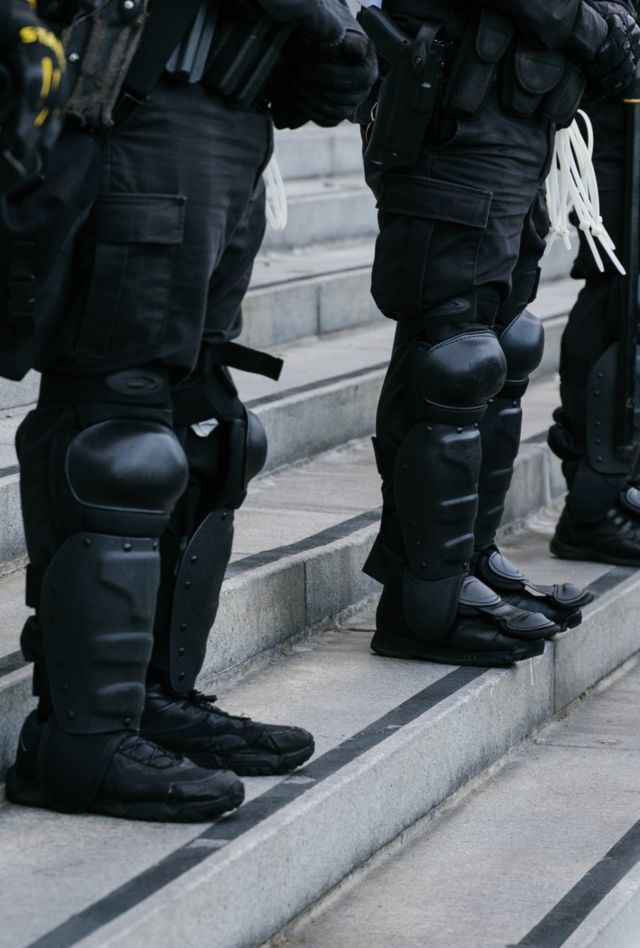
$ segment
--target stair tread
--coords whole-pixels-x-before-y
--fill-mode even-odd
[[[635,827],[635,854],[629,852],[633,844],[627,841],[624,857],[636,868],[640,857],[638,825],[638,790],[640,775],[640,664],[571,710],[567,717],[546,727],[527,747],[515,752],[501,770],[439,816],[412,831],[410,839],[393,852],[381,857],[332,897],[329,905],[318,907],[286,933],[286,946],[313,948],[339,943],[342,948],[386,948],[390,944],[427,945],[432,948],[495,948],[517,944],[559,946],[576,934],[618,881],[618,865],[608,853]],[[621,948],[622,942],[601,938],[596,943]],[[588,924],[583,927],[583,937],[596,926]],[[575,946],[590,943],[577,938]]]
[[[202,832],[202,827],[161,827],[137,823],[133,833],[130,824],[98,817],[82,817],[81,832],[76,818],[20,809],[7,804],[0,809],[0,909],[3,919],[3,932],[11,932],[11,947],[29,943],[76,913],[85,911],[95,902],[165,859],[179,859],[183,848]],[[260,670],[224,687],[222,705],[225,709],[271,720],[288,720],[310,728],[316,736],[319,756],[327,753],[430,685],[447,677],[452,668],[414,662],[381,661],[368,651],[372,617],[370,606],[342,625],[294,646],[288,655],[271,664],[267,674]],[[515,556],[525,552],[529,561],[546,576],[548,560],[532,553],[529,533],[505,542],[505,551]],[[248,800],[283,784],[281,777],[247,781]],[[574,574],[574,564],[554,563],[555,580]],[[249,828],[242,839],[245,852],[250,850],[252,835],[261,832],[258,825]],[[223,837],[232,829],[232,818],[217,824]],[[589,565],[594,579],[609,571],[605,566]],[[322,784],[324,794],[332,794],[334,777],[330,775]],[[487,672],[488,676],[511,675],[517,672]],[[357,754],[357,745],[353,754],[345,756],[345,767]],[[72,944],[59,936],[52,944]],[[294,801],[288,806],[295,808],[304,804]],[[305,777],[303,770],[294,780]]]
[[[338,274],[358,269],[370,267],[373,259],[374,242],[372,238],[356,240],[335,241],[328,244],[312,245],[288,252],[265,251],[258,255],[254,267],[251,284],[251,290],[262,289],[280,285],[287,282]]]
[[[347,173],[343,174],[322,175],[311,178],[298,178],[290,179],[286,184],[286,189],[288,200],[293,203],[298,201],[315,200],[325,197],[333,198],[337,195],[357,193],[367,193],[373,205],[374,199],[361,173]]]

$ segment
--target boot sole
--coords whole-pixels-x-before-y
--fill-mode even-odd
[[[83,812],[136,821],[186,823],[209,822],[230,811],[239,807],[244,799],[244,788],[239,784],[230,793],[215,800],[170,803],[157,801],[132,801],[100,800],[94,801]],[[16,805],[53,810],[57,812],[70,812],[48,800],[36,782],[20,780],[13,767],[8,772],[6,786],[6,795],[8,800]]]
[[[411,640],[399,638],[392,641],[381,639],[376,634],[371,643],[371,650],[380,656],[404,659],[415,659],[460,666],[493,667],[509,667],[515,663],[543,654],[546,643],[542,639],[520,644],[507,652],[478,652],[466,651],[462,652],[440,649],[429,644],[417,645]]]
[[[640,558],[628,558],[618,557],[608,554],[602,554],[587,547],[574,546],[552,539],[550,543],[550,551],[555,557],[563,559],[595,562],[599,562],[612,565],[632,567],[640,567]]]
[[[261,758],[254,753],[250,758],[234,757],[217,754],[216,758],[219,762],[217,766],[221,765],[231,770],[239,776],[248,777],[258,777],[283,775],[295,769],[305,763],[315,753],[315,744],[312,742],[297,750],[278,755],[265,753]],[[199,766],[207,768],[211,766],[211,758],[205,754],[190,754],[188,750],[183,748],[179,751]]]

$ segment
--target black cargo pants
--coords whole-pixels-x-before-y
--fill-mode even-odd
[[[378,545],[406,562],[406,545],[398,525],[394,492],[394,469],[397,452],[413,422],[407,399],[408,364],[416,341],[430,337],[430,314],[454,298],[470,303],[470,318],[487,327],[508,323],[534,297],[548,221],[540,190],[548,169],[554,129],[544,118],[514,119],[503,111],[496,88],[475,120],[446,120],[441,123],[440,140],[426,145],[416,166],[379,175],[368,167],[368,180],[378,201],[379,229],[372,279],[372,294],[380,310],[398,323],[391,359],[378,406],[376,428],[376,454],[382,480],[383,514]],[[366,570],[380,580],[383,570],[375,548]],[[427,497],[439,471],[424,471],[424,493]]]
[[[182,382],[196,367],[203,346],[234,339],[241,331],[241,304],[264,233],[264,191],[261,174],[272,150],[272,124],[265,112],[235,108],[197,86],[179,84],[167,78],[160,83],[149,101],[120,126],[99,140],[101,177],[98,198],[75,243],[72,281],[64,318],[46,356],[43,373],[59,382],[27,417],[18,434],[23,516],[32,577],[30,600],[36,606],[41,578],[69,529],[59,486],[64,448],[85,425],[87,412],[72,400],[50,393],[65,389],[65,379],[81,388],[83,380],[144,366],[175,383]],[[171,405],[128,405],[98,406],[99,417],[116,416],[172,424]],[[233,390],[229,373],[220,367],[220,378]],[[186,447],[187,431],[180,431],[179,439]]]

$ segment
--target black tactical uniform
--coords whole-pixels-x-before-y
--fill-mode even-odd
[[[0,194],[12,187],[23,177],[37,169],[41,157],[52,144],[61,127],[60,109],[64,103],[64,85],[65,59],[63,49],[57,37],[36,15],[27,0],[5,0],[0,8]]]
[[[217,73],[188,65],[191,49],[202,49],[212,24],[211,57],[221,29],[244,30],[245,21],[229,23],[214,4],[204,3],[193,26],[148,100],[108,130],[91,135],[71,123],[53,154],[44,188],[64,198],[65,166],[88,180],[58,214],[66,224],[84,222],[72,240],[63,232],[57,262],[39,255],[38,237],[11,241],[9,317],[24,299],[21,280],[40,289],[25,301],[34,309],[62,297],[66,308],[38,362],[43,372],[39,402],[18,432],[23,514],[30,561],[27,595],[36,612],[23,631],[22,650],[34,664],[39,707],[24,726],[16,765],[8,777],[7,794],[14,802],[146,819],[185,821],[210,818],[241,803],[244,789],[235,774],[280,774],[300,764],[313,753],[313,737],[301,728],[266,725],[225,714],[195,690],[231,549],[234,513],[266,457],[266,438],[260,422],[240,401],[227,366],[274,373],[275,360],[231,345],[241,329],[241,304],[264,231],[263,170],[272,152],[272,121],[264,103],[242,104],[216,92]],[[247,30],[265,10],[291,27],[304,50],[285,54],[284,98],[274,91],[274,109],[293,125],[314,117],[334,125],[368,92],[376,72],[366,41],[345,8],[290,0],[264,0],[259,11],[248,5]],[[5,217],[18,234],[26,199],[9,201]],[[341,101],[324,113],[321,91],[336,87]],[[148,30],[159,22],[160,1],[151,2]],[[125,86],[124,106],[131,106],[131,91]],[[192,426],[207,420],[204,436]]]
[[[414,95],[413,125],[427,114],[426,136],[416,158],[402,165],[402,147],[389,146],[387,159],[375,152],[376,126],[391,127],[383,86],[373,126],[367,130],[366,171],[378,202],[380,228],[372,280],[373,297],[384,314],[398,321],[395,343],[378,409],[376,455],[382,479],[383,507],[381,530],[365,569],[384,585],[372,647],[378,654],[477,665],[502,665],[541,653],[545,638],[580,621],[579,607],[591,598],[576,586],[535,587],[499,551],[494,542],[520,441],[522,396],[543,352],[542,326],[525,308],[535,296],[548,221],[539,194],[550,160],[555,124],[571,120],[587,79],[600,90],[629,79],[635,61],[628,38],[634,22],[619,20],[608,7],[604,16],[582,0],[475,4],[461,0],[386,0],[382,7],[414,43],[410,59],[419,76],[427,55],[441,62]],[[439,93],[430,112],[427,97],[435,85]],[[396,96],[395,107],[412,96]]]
[[[638,449],[625,455],[616,450],[614,425],[598,423],[600,403],[594,401],[595,396],[611,405],[617,405],[618,358],[617,349],[620,337],[620,276],[607,259],[604,274],[598,270],[584,238],[580,234],[580,248],[572,275],[585,281],[563,335],[560,368],[562,406],[554,414],[555,423],[549,431],[549,445],[562,461],[568,488],[566,505],[551,543],[552,553],[563,558],[590,559],[619,564],[640,566],[640,494],[635,484],[634,469],[637,465]],[[588,104],[586,108],[593,122],[595,137],[594,160],[600,193],[603,221],[619,251],[624,245],[626,183],[625,178],[626,128],[625,111],[628,107],[618,98]]]

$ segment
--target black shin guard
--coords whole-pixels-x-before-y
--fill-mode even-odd
[[[480,426],[482,449],[482,460],[478,492],[479,496],[478,511],[474,531],[476,549],[482,549],[493,543],[504,514],[506,497],[513,478],[515,461],[519,450],[522,426],[521,398],[504,397],[504,391],[491,400]]]
[[[562,408],[553,413],[555,423],[550,430],[548,440],[551,450],[561,459],[569,490],[567,504],[574,519],[582,524],[597,523],[603,520],[615,505],[632,479],[639,455],[639,449],[624,455],[617,449],[616,438],[618,347],[617,342],[604,352],[592,367],[586,382],[580,385],[566,379],[561,384]]]
[[[154,653],[149,670],[160,679],[168,692],[177,696],[186,695],[194,689],[197,677],[204,662],[208,638],[216,617],[223,580],[232,550],[234,512],[217,510],[209,514],[200,525],[191,539],[187,541],[172,573],[166,572],[161,587],[154,631]]]
[[[216,617],[223,580],[232,551],[234,512],[243,503],[249,482],[262,468],[266,460],[266,435],[259,419],[243,407],[227,369],[214,365],[175,394],[174,407],[177,420],[184,427],[183,442],[189,468],[189,484],[173,514],[169,529],[162,540],[162,575],[154,632],[154,649],[150,669],[152,682],[159,682],[168,693],[178,697],[188,695],[194,688],[205,658],[208,637]]]
[[[540,363],[543,354],[544,336],[541,322],[525,309],[513,318],[501,331],[499,339],[507,362],[507,381],[496,397],[490,401],[480,425],[482,444],[482,464],[479,483],[479,502],[475,530],[475,547],[478,551],[492,544],[503,517],[506,496],[512,481],[515,463],[519,450],[522,425],[521,400],[528,386],[530,375]]]
[[[144,681],[152,646],[152,627],[159,574],[158,540],[79,533],[68,538],[55,556],[46,573],[41,591],[40,623],[42,630],[43,654],[53,711],[40,747],[40,781],[55,803],[71,809],[81,809],[95,796],[115,742],[121,740],[123,732],[138,729],[144,702]]]
[[[394,457],[392,480],[382,484],[385,503],[381,536],[364,569],[391,590],[399,586],[405,622],[415,636],[435,643],[446,636],[456,618],[462,585],[467,575],[473,550],[473,526],[477,509],[477,489],[480,466],[480,437],[477,427],[488,400],[504,385],[505,359],[494,334],[489,330],[461,325],[443,333],[439,342],[416,341],[408,357],[405,378],[406,407],[411,423]],[[467,312],[459,300],[452,300],[448,310]]]
[[[114,750],[128,733],[137,731],[144,705],[146,673],[153,643],[152,633],[160,569],[159,538],[168,523],[170,511],[186,486],[186,463],[182,449],[168,425],[165,401],[166,382],[154,372],[142,370],[101,379],[44,379],[41,406],[30,415],[19,437],[23,495],[34,502],[24,504],[25,529],[31,561],[29,598],[37,617],[28,623],[23,636],[26,658],[36,661],[35,688],[41,695],[40,721],[46,721],[39,753],[40,785],[58,809],[80,810],[92,803]],[[37,502],[39,492],[50,506]],[[76,399],[76,405],[65,404],[70,396]]]

